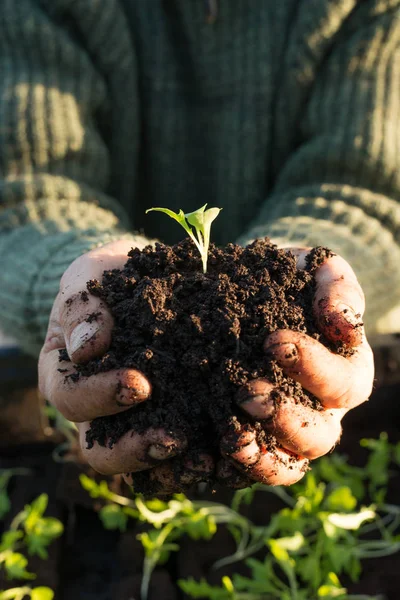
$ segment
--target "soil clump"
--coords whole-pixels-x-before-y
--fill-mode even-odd
[[[257,240],[245,248],[232,244],[222,248],[210,245],[207,274],[202,273],[200,256],[191,240],[185,240],[173,246],[160,244],[140,250],[132,249],[124,269],[104,272],[102,282],[88,282],[88,292],[102,298],[110,309],[115,321],[111,346],[105,355],[84,365],[77,365],[75,377],[87,376],[117,368],[135,368],[141,370],[151,381],[153,387],[152,398],[120,414],[94,419],[87,434],[88,445],[99,444],[112,446],[128,431],[142,432],[149,427],[161,427],[175,435],[185,435],[188,441],[186,457],[196,462],[203,453],[220,458],[220,437],[246,423],[255,428],[260,446],[273,450],[274,438],[265,432],[261,422],[250,422],[235,401],[239,389],[249,381],[263,376],[275,384],[274,401],[289,395],[303,403],[310,403],[318,409],[318,401],[302,389],[298,383],[284,376],[281,368],[266,356],[263,346],[267,335],[278,329],[289,329],[306,333],[319,340],[336,353],[346,351],[324,338],[318,330],[312,310],[315,287],[314,271],[332,253],[321,246],[310,251],[304,269],[297,269],[295,256],[278,248],[266,238]],[[135,491],[145,493],[158,492],[149,488],[146,472],[134,476]],[[178,473],[182,458],[172,460]],[[214,474],[209,480],[214,484]],[[60,360],[67,358],[61,353]]]

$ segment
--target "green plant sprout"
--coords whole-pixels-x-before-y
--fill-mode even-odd
[[[146,214],[153,211],[163,212],[176,221],[183,227],[196,246],[201,256],[203,268],[203,272],[207,273],[207,264],[211,225],[222,209],[218,208],[211,208],[206,210],[207,203],[205,205],[193,212],[184,214],[181,208],[178,214],[169,209],[165,208],[156,207],[146,210]],[[195,234],[193,231],[190,226],[194,226]]]
[[[218,503],[198,501],[191,501],[182,494],[177,494],[168,502],[156,498],[145,501],[138,495],[132,500],[112,492],[105,481],[98,483],[86,475],[80,474],[80,483],[92,498],[101,498],[108,502],[100,511],[99,515],[106,529],[118,529],[125,532],[128,524],[128,517],[133,518],[137,521],[151,525],[152,529],[138,535],[145,552],[141,590],[141,599],[146,600],[152,573],[157,564],[164,564],[168,559],[171,552],[179,550],[179,546],[176,542],[185,534],[195,540],[201,539],[210,540],[217,531],[217,525],[224,524],[235,526],[235,531],[239,532],[240,539],[247,544],[252,536],[252,523],[245,517],[228,507]]]
[[[37,587],[33,588],[26,586],[22,587],[12,588],[0,593],[0,600],[25,600],[26,597],[28,597],[32,600],[53,600],[54,596],[54,592],[50,588],[42,586]]]
[[[389,443],[387,435],[383,433],[378,440],[362,440],[361,445],[369,450],[368,463],[362,468],[349,465],[345,456],[336,453],[330,456],[321,458],[303,480],[289,488],[267,486],[260,484],[235,492],[231,506],[206,501],[191,501],[181,493],[168,502],[158,499],[145,500],[138,495],[131,499],[120,496],[110,491],[105,481],[97,483],[86,475],[80,475],[81,483],[91,496],[105,500],[100,516],[106,528],[126,530],[129,518],[151,527],[138,535],[145,552],[141,594],[141,599],[146,600],[152,572],[157,565],[165,563],[172,552],[179,550],[179,541],[185,534],[194,539],[211,540],[219,525],[225,525],[235,541],[236,549],[232,555],[223,558],[213,565],[214,570],[241,560],[250,574],[246,577],[237,573],[232,578],[222,577],[221,586],[210,585],[204,579],[197,581],[192,578],[176,582],[189,597],[213,600],[318,600],[383,600],[382,596],[356,595],[349,594],[338,578],[344,574],[354,582],[360,579],[363,559],[384,557],[400,551],[400,506],[389,504],[385,501],[392,465],[400,465],[400,442],[395,445]],[[256,526],[240,512],[242,504],[251,504],[255,494],[274,493],[286,506],[275,514],[266,526]],[[365,505],[366,500],[374,503]]]
[[[37,555],[43,559],[48,557],[47,547],[63,533],[63,525],[58,519],[44,516],[48,503],[48,498],[47,494],[41,494],[38,498],[28,505],[13,518],[9,529],[3,533],[0,539],[0,568],[4,570],[7,579],[11,580],[15,579],[28,581],[36,578],[35,574],[28,571],[28,559],[22,552],[27,551],[29,555]],[[27,585],[0,591],[0,600],[24,600],[28,597],[32,600],[50,600],[54,599],[54,593],[50,588],[43,586],[33,587]],[[1,470],[0,475],[0,513],[2,518],[10,510],[11,506],[7,493],[7,486],[11,476],[31,474],[30,469],[17,469]]]

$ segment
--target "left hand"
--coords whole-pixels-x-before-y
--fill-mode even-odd
[[[331,352],[318,341],[304,334],[289,330],[277,330],[266,339],[265,346],[266,354],[280,365],[286,374],[319,399],[323,409],[317,410],[286,396],[277,398],[273,393],[274,385],[265,379],[253,380],[240,390],[236,400],[241,408],[250,418],[263,422],[265,430],[275,435],[278,445],[274,453],[258,446],[255,437],[255,432],[251,425],[226,437],[222,442],[222,453],[226,459],[219,465],[222,480],[232,487],[245,487],[258,481],[270,485],[290,485],[301,479],[307,469],[308,461],[328,453],[339,440],[341,433],[341,420],[348,411],[366,401],[371,394],[374,374],[373,355],[365,336],[362,321],[365,305],[363,292],[350,265],[341,257],[334,255],[326,260],[316,271],[316,288],[313,310],[319,329],[326,337],[335,342],[341,341],[354,350],[353,354],[347,358]],[[303,268],[308,249],[291,249],[297,257],[298,267]]]

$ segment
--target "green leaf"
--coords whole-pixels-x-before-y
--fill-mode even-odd
[[[245,561],[245,563],[251,570],[251,579],[237,574],[233,574],[233,582],[236,590],[257,594],[265,594],[270,593],[280,598],[281,594],[279,592],[286,586],[276,578],[274,573],[272,564],[271,557],[267,556],[264,562],[251,558]],[[279,587],[275,584],[278,580]],[[277,591],[279,595],[277,596]]]
[[[314,467],[313,470],[316,476],[320,479],[342,486],[348,486],[351,490],[354,496],[360,501],[365,495],[363,480],[365,477],[365,473],[363,469],[349,465],[346,461],[346,457],[338,454],[334,454],[328,457],[322,457]]]
[[[339,598],[344,596],[347,594],[347,590],[341,586],[340,582],[337,576],[334,572],[329,572],[326,579],[326,583],[318,588],[318,598]]]
[[[158,530],[150,530],[138,535],[137,537],[141,542],[145,551],[146,557],[155,557],[157,563],[160,564],[165,563],[169,556],[170,552],[179,550],[179,546],[176,544],[168,543],[171,538],[168,535],[165,541],[165,528]]]
[[[79,477],[80,482],[83,488],[89,493],[92,498],[96,498],[99,497],[99,487],[96,481],[95,481],[84,473],[82,473]]]
[[[276,533],[287,535],[294,535],[298,531],[303,531],[307,524],[310,517],[303,517],[298,514],[303,511],[292,510],[288,508],[284,508],[271,518],[271,528],[274,533],[271,535],[276,535]]]
[[[39,587],[33,588],[31,594],[31,600],[53,600],[54,596],[54,592],[49,588],[47,587],[41,586]]]
[[[323,579],[323,575],[321,571],[320,559],[314,554],[310,554],[304,558],[298,559],[297,564],[297,570],[300,574],[301,578],[304,582],[309,583],[312,589],[316,589]]]
[[[151,556],[151,555],[158,546],[157,545],[154,539],[154,534],[155,532],[150,530],[149,532],[144,532],[138,535],[137,537],[140,541],[141,542],[147,556]]]
[[[253,486],[238,490],[234,492],[232,500],[231,505],[232,510],[234,510],[238,512],[240,507],[241,503],[248,505],[250,505],[254,498],[254,495],[257,490],[257,486],[253,484]]]
[[[347,562],[345,566],[345,570],[348,574],[353,582],[357,582],[359,579],[362,571],[361,562],[356,556],[352,555],[349,562]]]
[[[172,500],[168,504],[166,509],[161,511],[154,511],[150,508],[151,504],[148,502],[146,503],[139,495],[136,499],[136,506],[139,512],[139,516],[141,520],[145,522],[150,523],[156,528],[160,528],[165,522],[170,520],[180,512],[182,506],[180,502]]]
[[[371,452],[366,465],[365,469],[368,476],[371,491],[373,495],[377,488],[384,486],[386,489],[389,477],[389,466],[391,458],[391,447],[388,440],[388,436],[386,432],[381,432],[379,439],[362,439],[360,443],[363,447],[368,448]]]
[[[123,509],[119,506],[115,504],[111,504],[103,507],[99,512],[99,516],[105,528],[111,530],[119,529],[121,531],[126,531],[127,526],[128,518]]]
[[[210,238],[211,225],[218,215],[221,209],[217,208],[212,208],[205,210],[207,204],[196,211],[185,215],[188,222],[195,227],[199,243],[201,247],[200,254],[201,252],[204,274],[207,269],[207,261]]]
[[[225,589],[232,594],[234,593],[234,586],[232,581],[228,576],[224,576],[223,578],[222,576],[222,584]]]
[[[283,563],[287,563],[293,565],[294,563],[286,549],[279,544],[279,540],[271,539],[268,542],[268,544],[274,557],[275,557],[278,562]]]
[[[25,587],[10,588],[4,591],[0,591],[0,600],[22,600],[27,597],[25,595],[30,594],[31,588],[27,587],[23,586]]]
[[[23,537],[23,532],[20,530],[11,530],[6,532],[2,535],[0,547],[0,552],[11,549],[14,549],[16,542]]]
[[[328,582],[333,585],[337,587],[341,587],[341,585],[338,576],[333,572],[329,572],[327,578]]]
[[[175,213],[175,212],[169,209],[160,207],[153,207],[147,210],[146,209],[146,214],[153,211],[161,212],[167,214],[171,218],[179,223],[189,235],[193,240],[193,234],[191,229],[187,224],[184,212],[180,208],[179,213]]]
[[[298,496],[296,507],[296,514],[300,515],[302,513],[311,514],[315,513],[323,501],[325,493],[325,485],[322,481],[317,483],[315,476],[312,472],[309,472],[304,479],[304,481],[297,484]]]
[[[292,536],[279,538],[274,540],[279,547],[284,549],[288,551],[296,551],[300,549],[304,545],[305,541],[304,536],[300,532],[296,532],[296,534]]]
[[[207,203],[204,206],[197,210],[191,213],[187,213],[183,216],[185,216],[189,224],[193,226],[202,233],[204,238],[208,229],[209,232],[212,222],[216,219],[222,209],[218,208],[212,208],[205,210]]]
[[[337,527],[342,529],[349,530],[358,530],[359,528],[365,521],[374,519],[376,515],[375,511],[368,509],[363,509],[357,513],[344,514],[338,513],[332,513],[327,517],[328,521]]]
[[[63,533],[63,524],[57,519],[53,517],[47,517],[40,520],[37,524],[35,531],[37,535],[39,535],[49,541],[49,542],[58,537]]]
[[[230,591],[216,586],[209,585],[205,579],[197,581],[192,578],[185,580],[178,580],[178,584],[182,591],[194,598],[207,598],[211,600],[228,600],[234,597]]]
[[[333,490],[328,496],[325,500],[324,505],[327,509],[334,512],[345,511],[350,511],[354,510],[357,505],[357,499],[353,495],[350,488],[347,486],[342,486]]]
[[[210,515],[202,513],[201,511],[196,512],[198,513],[194,513],[190,520],[185,524],[184,529],[191,538],[195,540],[202,539],[210,540],[217,531],[217,526],[214,517]]]
[[[272,567],[271,563],[268,559],[268,556],[264,562],[254,558],[250,558],[245,561],[245,563],[251,570],[253,579],[257,581],[262,581],[268,574],[268,572],[272,572]]]
[[[146,210],[146,215],[150,212],[156,211],[161,212],[166,214],[171,218],[175,220],[180,224],[185,227],[187,227],[185,216],[184,212],[180,208],[179,213],[175,213],[175,212],[169,209],[161,207],[153,207],[151,208]]]
[[[33,533],[29,535],[25,542],[27,546],[28,552],[31,555],[36,555],[44,560],[48,558],[48,553],[46,549],[47,544],[44,541],[41,536],[38,536]]]
[[[318,598],[326,598],[330,599],[335,598],[345,598],[347,592],[346,588],[338,588],[331,585],[322,585],[318,590]]]
[[[54,540],[62,535],[64,528],[62,523],[58,519],[51,517],[44,518],[39,518],[30,529],[27,533],[25,541],[29,552],[32,555],[38,554],[43,559],[47,558],[47,553],[46,549]]]
[[[322,517],[322,513],[319,513],[319,516],[321,519],[325,535],[329,538],[334,539],[337,537],[338,533],[338,528],[329,521],[326,514]]]
[[[145,502],[145,504],[149,510],[153,512],[158,513],[162,512],[168,509],[169,505],[168,503],[158,498],[153,498],[149,500]]]
[[[338,544],[336,541],[326,546],[325,552],[330,563],[330,568],[334,569],[335,572],[340,574],[350,564],[352,556],[352,548],[343,544]]]
[[[30,508],[31,508],[31,512],[34,513],[39,516],[42,516],[45,512],[47,508],[48,504],[48,495],[44,493],[43,493],[31,503]]]
[[[146,214],[153,211],[163,212],[176,221],[183,227],[195,244],[198,249],[202,259],[204,273],[206,272],[208,251],[210,238],[210,231],[212,223],[218,215],[221,209],[217,208],[212,208],[205,210],[207,204],[192,213],[184,214],[181,208],[178,214],[168,208],[154,207],[147,210]],[[196,232],[195,236],[190,225],[194,227]]]
[[[138,520],[139,518],[139,511],[128,506],[122,508],[123,512],[126,516],[131,518],[135,520]]]
[[[7,574],[7,579],[35,579],[36,575],[27,571],[26,568],[28,564],[28,561],[26,557],[19,553],[10,553],[6,558],[4,562],[4,566]]]
[[[89,493],[92,498],[98,498],[100,497],[108,500],[112,498],[112,494],[108,486],[107,482],[103,480],[98,483],[93,479],[89,477],[85,474],[81,474],[79,477],[82,487]]]
[[[25,520],[23,525],[26,532],[28,533],[32,531],[44,513],[47,507],[48,503],[48,494],[42,494],[37,498],[29,505],[25,506],[25,511],[27,511],[27,516]]]

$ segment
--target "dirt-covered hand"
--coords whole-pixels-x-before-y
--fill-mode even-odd
[[[253,380],[240,390],[237,400],[242,410],[250,417],[262,422],[265,430],[275,436],[278,445],[274,451],[260,447],[256,440],[256,434],[251,425],[243,427],[223,440],[222,453],[252,480],[274,485],[289,485],[300,479],[306,470],[308,461],[328,453],[339,440],[341,433],[341,421],[346,412],[367,400],[372,390],[374,371],[372,351],[365,336],[362,320],[365,305],[363,292],[350,265],[340,257],[335,255],[325,260],[315,273],[316,285],[313,310],[320,332],[332,342],[343,342],[353,353],[347,357],[333,353],[318,341],[304,334],[288,330],[277,330],[266,339],[265,348],[267,355],[281,366],[285,374],[297,382],[320,401],[320,409],[278,392],[270,381],[263,379]],[[303,269],[308,249],[289,249],[296,255],[298,267]]]
[[[95,279],[101,280],[104,271],[123,267],[132,244],[126,240],[120,240],[93,250],[75,260],[65,272],[60,283],[60,289],[53,306],[45,342],[39,357],[39,389],[43,396],[51,403],[69,420],[77,423],[82,451],[90,465],[101,473],[112,474],[146,469],[179,452],[185,445],[185,441],[173,439],[161,430],[149,430],[143,434],[129,434],[120,439],[112,449],[96,445],[88,450],[85,437],[92,419],[121,412],[150,397],[151,385],[142,373],[133,369],[119,369],[86,377],[74,378],[74,363],[84,363],[105,353],[111,342],[113,318],[101,299],[87,293],[86,282]],[[67,360],[60,361],[60,351],[66,348]]]

